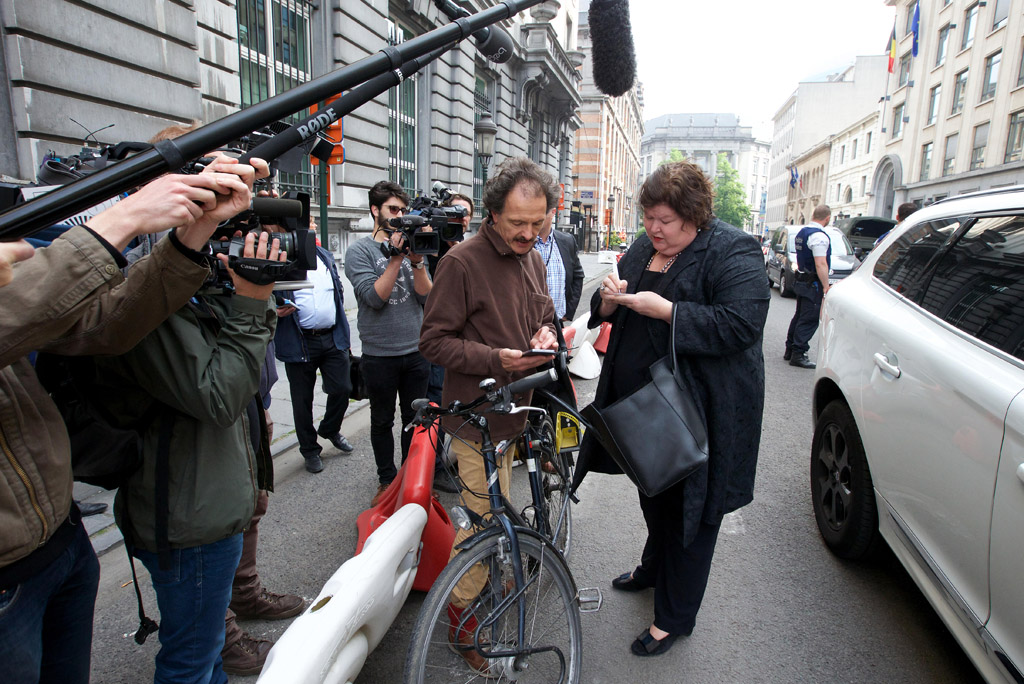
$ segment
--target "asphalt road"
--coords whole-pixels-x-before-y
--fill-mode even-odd
[[[823,547],[814,522],[807,486],[811,428],[809,406],[812,372],[791,367],[781,360],[783,341],[795,304],[773,292],[765,339],[767,393],[762,443],[754,502],[727,519],[721,534],[704,603],[694,633],[662,657],[641,659],[629,654],[629,644],[652,620],[652,594],[624,594],[610,589],[610,579],[633,566],[643,545],[645,530],[634,487],[623,477],[590,475],[580,490],[581,503],[574,510],[576,542],[570,564],[579,586],[600,586],[606,599],[600,613],[584,615],[584,682],[592,684],[642,682],[825,682],[944,683],[980,681],[980,677],[891,553],[871,564],[854,564],[838,560]],[[296,450],[276,459],[277,488],[261,527],[259,567],[268,588],[314,598],[327,578],[353,553],[356,542],[355,516],[368,505],[376,482],[368,431],[368,411],[360,411],[346,420],[344,431],[357,449],[351,457],[326,449],[325,470],[317,476],[306,473]],[[139,648],[130,637],[138,622],[127,562],[121,549],[101,556],[102,576],[97,606],[92,679],[93,683],[151,682],[157,638]],[[400,683],[409,635],[424,595],[414,592],[356,681],[360,684]],[[271,639],[280,634],[287,624],[256,621],[242,624],[254,635]],[[591,401],[597,381],[577,382],[581,405]],[[155,598],[145,578],[141,582],[149,611],[156,612]],[[232,683],[254,682],[256,678],[232,677]],[[455,502],[455,495],[442,495],[445,506]],[[585,306],[595,281],[584,295]]]

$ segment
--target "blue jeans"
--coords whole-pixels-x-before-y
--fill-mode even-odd
[[[66,550],[36,576],[0,593],[0,652],[3,681],[13,684],[57,682],[73,684],[88,683],[94,607],[99,577],[99,563],[83,526],[79,523],[74,539]]]
[[[155,684],[171,683],[226,684],[227,678],[222,668],[221,653],[225,637],[224,617],[231,599],[232,581],[242,553],[242,534],[236,534],[223,540],[199,546],[172,550],[170,567],[166,570],[160,569],[156,553],[138,549],[132,551],[150,573],[160,612],[159,639],[162,646],[156,657]]]

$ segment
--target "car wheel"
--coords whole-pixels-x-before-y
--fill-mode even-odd
[[[778,286],[780,295],[783,297],[791,298],[795,296],[792,288],[792,284],[787,276],[785,267],[780,272],[779,282]]]
[[[840,558],[859,559],[869,556],[876,548],[879,535],[877,510],[872,481],[862,441],[853,416],[845,402],[836,399],[827,405],[816,422],[812,444],[810,483],[814,513],[819,530],[827,546]]]

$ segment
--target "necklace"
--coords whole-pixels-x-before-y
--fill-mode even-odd
[[[672,256],[668,260],[660,270],[659,273],[665,273],[671,266],[674,262],[678,256],[678,252],[677,254]],[[659,253],[655,252],[652,256],[647,265],[646,270],[650,270],[652,264],[654,259]]]

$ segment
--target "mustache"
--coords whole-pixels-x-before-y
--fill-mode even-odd
[[[536,238],[526,238],[518,236],[513,239],[514,242],[525,244],[533,244],[536,242]]]

